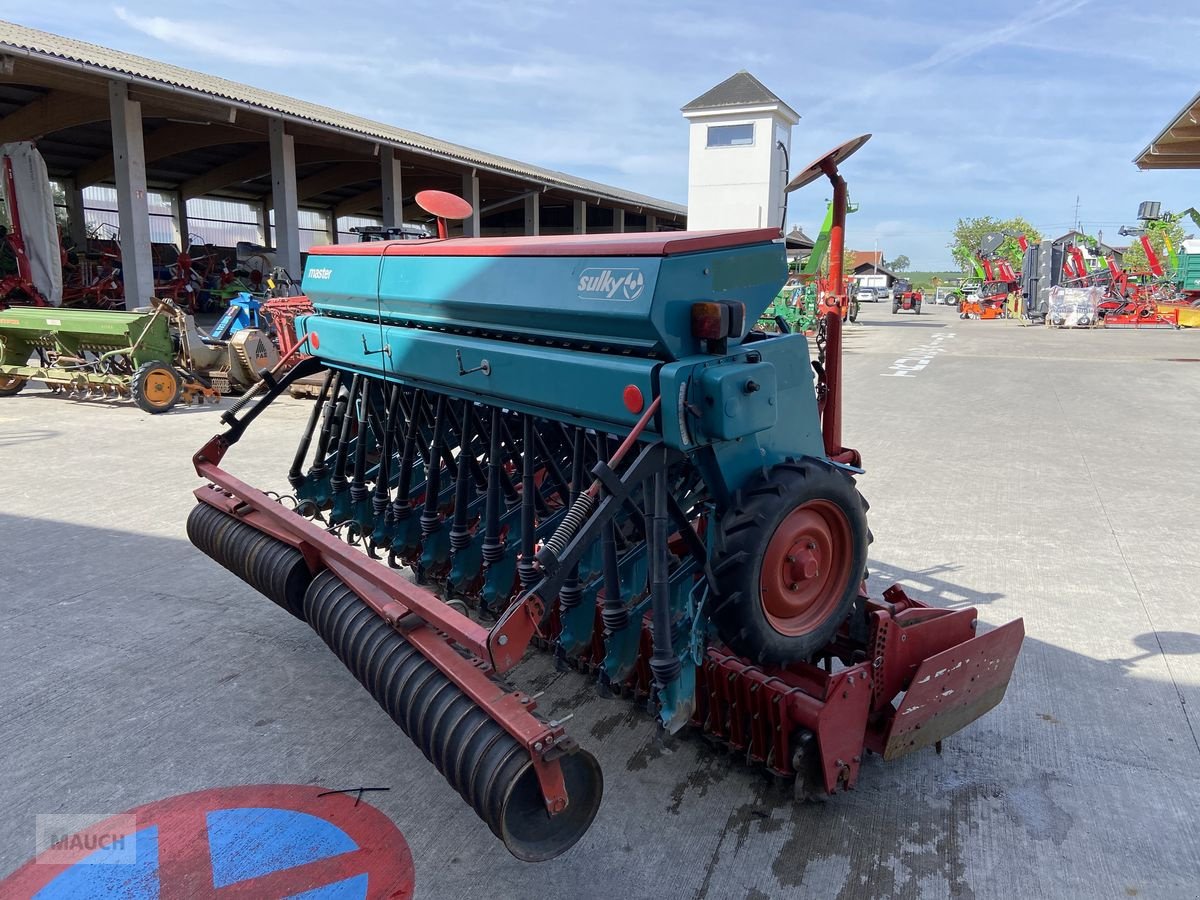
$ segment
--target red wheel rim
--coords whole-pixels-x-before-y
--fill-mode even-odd
[[[813,500],[796,507],[780,524],[771,538],[762,562],[760,578],[760,600],[768,623],[781,634],[795,638],[810,633],[826,622],[836,611],[849,583],[853,541],[849,522],[843,511],[830,500]]]

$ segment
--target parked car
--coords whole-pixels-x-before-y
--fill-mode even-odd
[[[869,287],[859,288],[854,298],[860,303],[865,302],[877,302],[881,299],[876,289]]]

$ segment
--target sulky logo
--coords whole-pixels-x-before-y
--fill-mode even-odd
[[[622,268],[617,269],[603,268],[587,268],[581,273],[577,288],[580,299],[636,300],[644,291],[644,276],[641,270]]]
[[[309,269],[308,274],[309,277],[314,280],[327,280],[331,278],[332,274],[332,268],[319,268],[315,267]]]

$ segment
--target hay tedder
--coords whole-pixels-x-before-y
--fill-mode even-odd
[[[647,704],[666,730],[699,729],[779,777],[794,781],[798,797],[853,788],[868,750],[889,759],[941,742],[1002,700],[1024,635],[1020,620],[979,635],[975,609],[931,609],[893,585],[878,599],[867,596],[868,506],[855,487],[860,454],[841,445],[841,317],[827,314],[821,364],[813,367],[804,334],[746,332],[786,280],[785,250],[778,229],[446,240],[439,238],[313,248],[302,284],[316,312],[296,319],[297,338],[309,356],[286,373],[266,373],[261,384],[222,416],[227,427],[194,455],[202,485],[186,528],[195,545],[315,631],[515,857],[547,860],[569,849],[588,830],[601,802],[602,776],[597,760],[505,678],[533,645],[593,678],[604,695],[623,694]],[[254,488],[221,467],[228,450],[293,380],[324,372],[323,387],[286,472],[287,496]],[[789,190],[827,175],[836,196],[834,266],[839,267],[846,187],[837,167],[867,136],[826,154],[794,179]],[[418,202],[440,218],[461,218],[471,209],[459,198],[424,191]]]

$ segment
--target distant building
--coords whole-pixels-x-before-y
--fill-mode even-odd
[[[688,230],[775,227],[783,228],[785,188],[789,175],[791,129],[800,119],[795,111],[747,71],[740,71],[684,106],[681,111],[690,125],[689,154]]]
[[[861,265],[866,264],[872,264],[882,267],[884,259],[883,252],[879,250],[867,251],[860,251],[852,250],[848,251],[853,255],[851,267],[855,269]]]
[[[1057,238],[1053,239],[1053,243],[1062,245],[1073,244],[1079,241],[1081,246],[1088,246],[1092,238],[1077,230],[1072,230]],[[1101,255],[1113,257],[1115,262],[1118,266],[1122,265],[1124,252],[1128,249],[1128,246],[1120,247],[1112,246],[1101,240],[1099,244]]]
[[[884,276],[886,287],[890,290],[895,281],[901,278],[902,276],[869,260],[856,265],[852,270],[853,276],[857,279],[867,276]]]
[[[785,236],[786,253],[790,269],[800,266],[810,256],[815,244],[814,240],[809,238],[798,226],[794,226]]]

